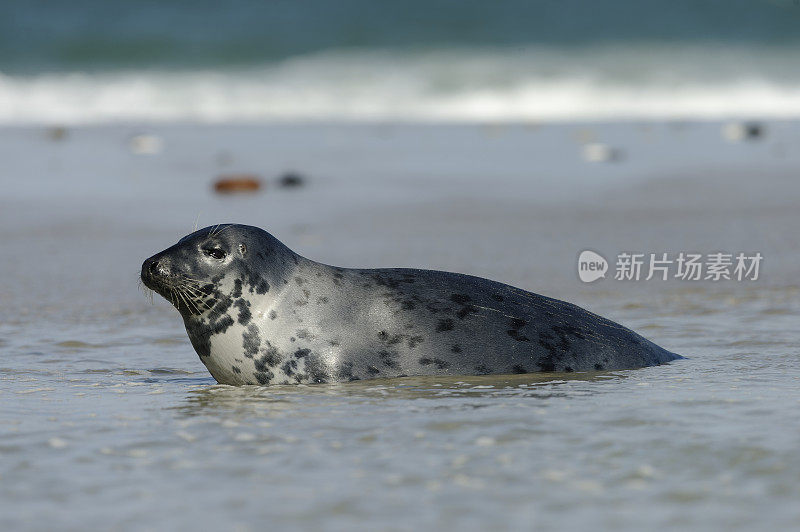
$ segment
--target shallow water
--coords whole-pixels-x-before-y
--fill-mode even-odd
[[[295,145],[298,131],[250,128],[161,130],[171,148],[155,158],[135,158],[123,150],[127,129],[77,130],[65,145],[42,140],[34,130],[3,130],[19,146],[8,152],[0,228],[5,257],[0,266],[0,524],[3,529],[261,529],[268,527],[339,530],[484,529],[788,529],[800,526],[800,385],[798,246],[797,184],[789,172],[795,161],[771,158],[775,144],[738,147],[737,164],[718,141],[717,126],[691,126],[688,133],[660,132],[656,149],[631,125],[597,129],[631,151],[654,149],[664,157],[703,145],[707,154],[695,170],[660,164],[657,172],[635,158],[616,167],[575,163],[565,130],[517,131],[479,145],[480,128],[422,129],[443,144],[421,147],[414,127],[392,132],[393,158],[384,158],[384,175],[367,172],[381,164],[351,157],[367,146],[365,127],[341,128],[335,141],[320,128],[305,131],[308,167],[333,169],[313,174],[306,188],[290,192],[272,188],[253,198],[213,198],[206,184],[221,169],[214,156],[189,156],[233,145],[236,164],[270,175],[286,163],[282,144]],[[226,387],[216,385],[191,349],[176,312],[160,299],[150,304],[135,282],[141,260],[187,233],[199,212],[201,225],[234,220],[262,225],[305,256],[345,266],[420,266],[471,272],[572,301],[616,320],[688,358],[666,366],[608,373],[402,379],[315,386]],[[610,279],[583,286],[575,275],[575,256],[587,246],[611,256],[621,250],[761,251],[765,256],[763,278],[753,283],[617,282]],[[560,145],[562,150],[531,164],[513,156],[524,142]],[[438,155],[466,158],[436,167],[430,182],[419,167]],[[499,168],[491,188],[481,181],[480,168]],[[473,146],[482,146],[481,161],[466,165]]]

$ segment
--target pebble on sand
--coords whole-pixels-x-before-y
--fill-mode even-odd
[[[250,174],[233,174],[229,175],[223,175],[218,177],[214,184],[214,191],[221,194],[240,193],[252,193],[258,191],[262,185],[261,179],[257,176]]]
[[[598,163],[599,162],[615,162],[621,160],[623,156],[622,151],[602,143],[590,143],[583,146],[582,154],[585,161]]]
[[[68,134],[68,130],[62,126],[55,126],[47,129],[47,135],[50,140],[54,141],[58,141],[65,140]]]
[[[53,437],[48,440],[48,445],[53,448],[56,449],[61,449],[67,447],[68,443],[68,442],[61,438],[57,437]]]
[[[731,142],[753,141],[761,139],[765,133],[765,129],[762,124],[755,122],[732,122],[725,124],[722,128],[722,136],[727,140]]]
[[[131,152],[138,155],[154,155],[160,153],[163,149],[163,140],[159,136],[148,134],[139,134],[130,138],[128,144]]]
[[[303,176],[297,173],[293,172],[287,172],[278,179],[278,183],[280,187],[287,188],[295,188],[300,187],[304,185],[306,180]]]

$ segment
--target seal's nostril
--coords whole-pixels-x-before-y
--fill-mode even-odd
[[[158,274],[158,269],[159,263],[155,260],[151,262],[149,266],[149,270],[151,274],[156,275]]]

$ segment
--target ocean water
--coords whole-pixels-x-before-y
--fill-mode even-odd
[[[799,528],[800,358],[797,316],[800,310],[797,151],[790,149],[800,133],[797,122],[765,121],[756,141],[732,143],[722,138],[720,123],[638,123],[550,125],[353,125],[97,126],[54,130],[32,127],[1,128],[0,237],[0,528],[7,530],[163,529],[412,530],[424,529],[561,530],[789,530]],[[341,266],[408,266],[474,273],[579,304],[624,324],[687,358],[666,366],[609,373],[403,379],[317,386],[228,387],[215,385],[190,346],[177,313],[163,300],[150,301],[136,286],[141,261],[199,226],[232,220],[264,227],[302,255]],[[622,252],[762,252],[761,278],[751,282],[618,281],[608,278],[589,285],[578,281],[576,258],[587,247],[610,257]],[[263,193],[241,197],[216,197],[210,187],[217,174],[250,171],[267,180]],[[615,162],[593,163],[582,158],[583,142],[604,142],[625,154]],[[145,133],[161,140],[159,153],[133,154],[131,137]],[[287,169],[303,173],[307,185],[293,190],[279,189],[274,180]]]
[[[794,1],[650,1],[616,0],[589,7],[578,2],[504,0],[499,2],[369,2],[365,0],[266,3],[252,0],[229,2],[105,2],[86,0],[64,4],[15,0],[0,4],[0,124],[97,123],[143,121],[257,122],[267,120],[555,121],[661,118],[795,117],[800,114],[800,73],[795,62],[800,49],[800,7]]]

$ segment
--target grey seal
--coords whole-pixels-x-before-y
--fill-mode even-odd
[[[574,305],[483,278],[463,274],[419,269],[352,269],[330,266],[301,257],[261,228],[235,224],[207,227],[182,238],[178,243],[144,261],[140,274],[144,284],[170,301],[180,312],[192,345],[217,383],[235,385],[341,382],[364,379],[425,375],[473,375],[587,371],[629,369],[661,364],[681,358],[620,325]]]

